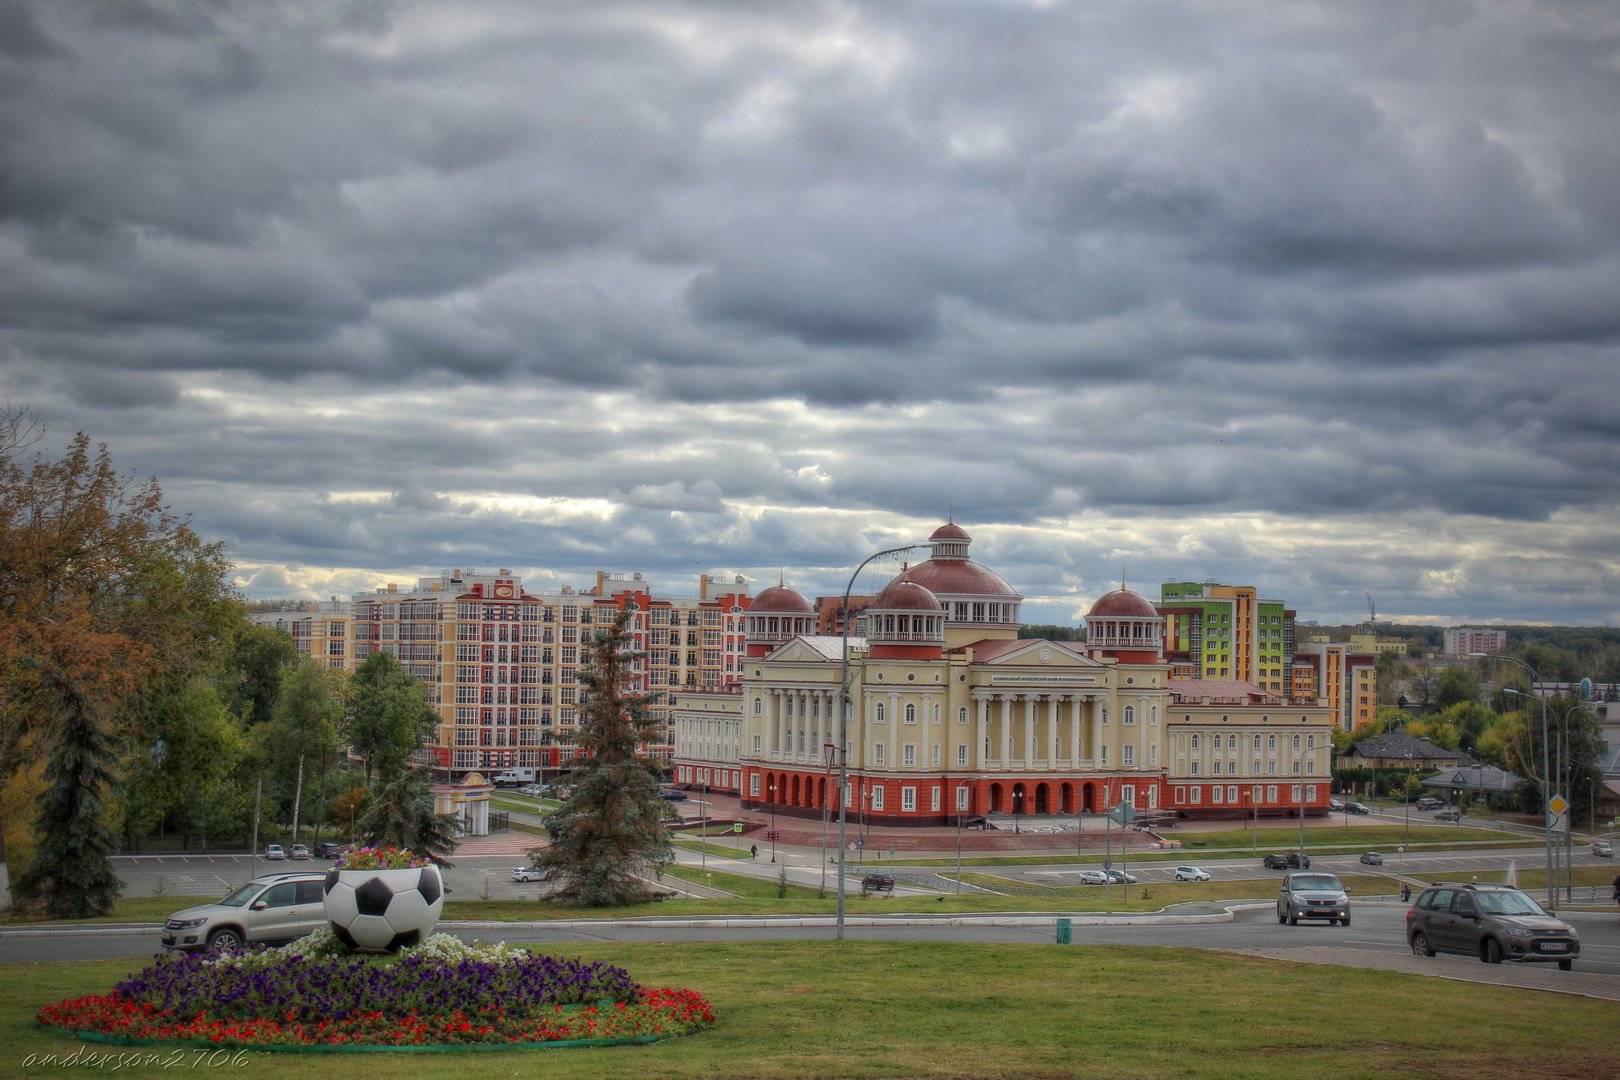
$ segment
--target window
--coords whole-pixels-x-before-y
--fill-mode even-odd
[[[760,793],[760,777],[757,773],[750,776],[750,795],[753,797],[758,797]]]
[[[931,767],[936,768],[940,767],[941,753],[940,745],[936,743],[931,747]]]
[[[1131,725],[1135,723],[1135,710],[1134,706],[1126,705],[1123,710],[1123,724]]]
[[[958,724],[966,724],[968,721],[968,711],[966,707],[963,707],[959,709],[957,720]]]
[[[885,705],[880,702],[875,705],[875,723],[881,724],[885,722]]]
[[[1237,743],[1237,738],[1235,734],[1230,734],[1228,737],[1228,749],[1236,749]]]
[[[1316,737],[1313,733],[1307,736],[1307,749],[1312,749],[1316,748]]]
[[[756,717],[762,715],[762,699],[756,697],[753,702],[753,713]]]
[[[903,753],[902,763],[906,767],[914,767],[916,763],[915,744],[905,744],[902,749]]]
[[[1157,753],[1158,743],[1152,743],[1149,747],[1149,767],[1157,766]]]
[[[930,811],[936,813],[940,811],[941,807],[942,793],[940,787],[934,787],[930,789],[931,793],[930,798]]]
[[[1258,733],[1253,736],[1253,748],[1257,750],[1261,748],[1261,737]]]
[[[1199,775],[1200,769],[1200,763],[1196,760],[1194,760],[1189,763],[1189,774],[1195,776]]]
[[[968,764],[968,747],[964,744],[959,744],[957,750],[957,765],[964,766]]]
[[[1193,804],[1199,804],[1201,800],[1201,789],[1195,786],[1190,789],[1190,802]],[[1218,795],[1219,788],[1216,789],[1217,795],[1215,801],[1219,802]]]
[[[871,808],[875,811],[880,811],[884,810],[884,789],[880,787],[869,790]]]
[[[916,809],[916,787],[904,787],[901,789],[902,801],[902,806],[901,808],[903,812],[914,812]]]
[[[1275,734],[1272,734],[1267,737],[1268,749],[1272,750],[1276,750],[1276,738]]]
[[[753,737],[753,753],[757,755],[761,752],[761,736],[756,733]]]
[[[1238,802],[1237,790],[1237,786],[1229,786],[1226,788],[1227,796],[1227,802],[1234,804]]]
[[[884,765],[885,750],[885,746],[881,743],[874,744],[874,764],[880,766]]]
[[[1293,749],[1297,750],[1301,748],[1301,736],[1297,733],[1293,735],[1292,744]]]
[[[969,793],[970,789],[964,786],[959,786],[956,791],[956,810],[959,812],[965,812],[968,808]]]
[[[932,723],[936,725],[941,722],[941,705],[936,702],[933,708]]]
[[[1107,767],[1109,760],[1109,747],[1105,745],[1100,748],[1100,764]]]
[[[1134,745],[1127,745],[1123,747],[1123,764],[1127,766],[1134,765]]]
[[[1197,734],[1193,734],[1190,741],[1192,750],[1198,750],[1200,747],[1200,736]]]
[[[1223,789],[1218,785],[1211,788],[1211,802],[1217,804],[1222,803],[1222,797]]]
[[[1237,767],[1237,761],[1234,759],[1227,763],[1227,775],[1235,775]]]
[[[917,722],[916,705],[908,703],[904,709],[904,722],[907,724],[914,724]]]

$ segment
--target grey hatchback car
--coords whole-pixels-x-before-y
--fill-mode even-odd
[[[1548,914],[1529,895],[1511,885],[1438,883],[1425,890],[1407,913],[1407,941],[1413,953],[1425,957],[1444,952],[1478,956],[1485,963],[1499,963],[1505,960],[1533,962],[1556,962],[1561,970],[1570,970],[1581,949],[1576,929]]]
[[[1348,926],[1352,922],[1347,891],[1337,877],[1330,873],[1316,872],[1294,872],[1286,875],[1280,887],[1277,903],[1278,922],[1296,925],[1300,919],[1322,919]]]
[[[322,872],[263,875],[236,889],[217,902],[176,911],[166,920],[161,940],[165,948],[184,951],[234,951],[250,945],[283,943],[301,937],[326,924]]]

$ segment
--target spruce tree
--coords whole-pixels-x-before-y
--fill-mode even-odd
[[[375,801],[359,820],[357,829],[365,844],[371,846],[393,846],[425,857],[441,867],[452,866],[447,857],[456,844],[454,816],[436,812],[427,777],[418,770],[407,768],[402,774],[378,791]]]
[[[103,795],[116,788],[117,753],[106,730],[85,701],[68,691],[62,695],[68,707],[61,716],[44,775],[48,785],[40,802],[37,826],[40,842],[33,860],[12,886],[20,907],[56,918],[87,918],[107,914],[124,886],[114,872],[109,856],[116,850],[116,840],[107,823]]]
[[[658,767],[637,750],[643,744],[664,741],[661,725],[647,710],[647,696],[628,691],[628,608],[591,642],[580,678],[586,693],[579,726],[567,737],[579,750],[567,782],[573,790],[565,805],[545,820],[551,846],[530,852],[533,864],[551,870],[559,884],[552,898],[593,907],[617,906],[648,901],[654,892],[649,880],[674,860],[669,834],[663,823],[664,800],[658,799]]]

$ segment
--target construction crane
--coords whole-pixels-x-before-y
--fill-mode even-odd
[[[1375,634],[1377,629],[1376,622],[1376,611],[1372,597],[1367,592],[1366,596],[1369,608],[1369,629]]]

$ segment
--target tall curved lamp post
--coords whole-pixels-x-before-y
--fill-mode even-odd
[[[1551,828],[1545,816],[1548,811],[1550,769],[1548,739],[1548,718],[1546,701],[1538,695],[1533,696],[1511,688],[1504,687],[1502,692],[1539,702],[1541,711],[1543,766],[1540,782],[1544,827],[1544,841],[1547,871],[1547,901],[1550,908],[1554,904],[1555,890]],[[1537,672],[1527,663],[1511,656],[1497,655],[1493,659],[1505,660],[1521,667],[1531,676],[1532,688],[1540,681]]]
[[[770,837],[772,844],[771,863],[776,863],[776,844],[778,834],[776,828],[776,799],[777,785],[773,778],[768,785],[768,795],[771,806],[771,818]]]
[[[877,559],[927,546],[922,542],[914,542],[880,551],[869,556],[854,569],[843,595],[838,734],[839,777],[837,790],[838,808],[838,850],[836,940],[845,940],[846,885],[845,881],[848,777],[849,665],[849,604],[854,584],[865,567]]]

